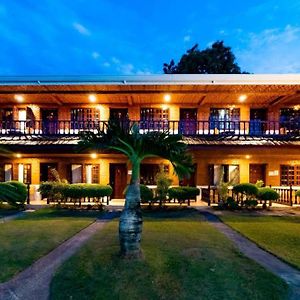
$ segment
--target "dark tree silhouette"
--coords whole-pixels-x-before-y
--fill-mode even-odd
[[[165,74],[238,74],[242,73],[240,68],[236,62],[235,56],[232,52],[230,47],[226,47],[223,41],[216,41],[212,46],[202,50],[198,49],[198,44],[194,45],[191,49],[187,50],[186,54],[182,55],[180,61],[176,65],[173,59],[168,63],[163,64],[163,70]]]

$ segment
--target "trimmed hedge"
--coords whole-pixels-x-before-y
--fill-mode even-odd
[[[279,195],[274,189],[267,187],[263,187],[265,188],[260,188],[258,194],[258,199],[263,200],[274,200],[274,201],[279,199]]]
[[[80,202],[81,199],[90,198],[95,198],[98,200],[101,198],[111,196],[113,190],[111,186],[107,185],[77,183],[79,184],[67,184],[55,182],[44,182],[40,184],[39,191],[42,195],[44,197],[51,201],[59,200],[63,200],[65,201],[70,200],[73,202],[78,200]]]
[[[242,194],[248,196],[257,196],[258,194],[258,189],[256,185],[249,183],[240,183],[242,184],[238,184],[233,187],[233,192],[238,194]]]
[[[140,184],[140,191],[141,203],[150,203],[154,201],[154,195],[153,190],[146,186],[147,185]],[[127,185],[123,192],[124,197],[126,197],[126,194],[128,187]]]
[[[182,201],[193,199],[200,194],[200,190],[199,189],[195,187],[180,186],[178,187],[173,187],[169,188],[168,192],[169,196],[169,199],[175,199],[179,201],[180,202],[184,202]]]
[[[16,206],[15,207],[24,205],[27,198],[27,188],[25,184],[17,181],[9,181],[7,182],[1,182],[0,185],[0,202],[6,202],[12,206]]]

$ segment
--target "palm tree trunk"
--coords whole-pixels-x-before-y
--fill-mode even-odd
[[[126,193],[125,206],[120,216],[119,229],[120,250],[122,256],[128,258],[137,258],[141,256],[141,250],[140,246],[143,220],[140,205],[140,187],[139,178],[140,162],[135,161],[132,165],[132,176],[130,185],[129,185]]]

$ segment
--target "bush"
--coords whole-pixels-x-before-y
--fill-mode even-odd
[[[258,197],[259,199],[264,201],[263,208],[266,208],[266,203],[269,199],[270,203],[273,199],[273,201],[278,200],[280,196],[279,195],[276,191],[271,188],[265,187],[264,188],[260,188],[258,193]]]
[[[43,182],[39,188],[39,192],[46,198],[50,200],[62,200],[60,199],[75,201],[79,200],[83,198],[97,198],[98,200],[106,196],[111,196],[112,192],[112,187],[108,185],[92,184],[86,184],[82,183],[76,184],[66,184],[59,182]]]
[[[264,187],[265,188],[260,188],[258,194],[258,198],[261,200],[278,200],[279,198],[279,194],[274,190],[272,188]]]
[[[258,201],[254,199],[248,199],[250,200],[245,200],[244,203],[245,207],[248,208],[254,208],[258,205]]]
[[[146,203],[150,202],[150,204],[153,200],[153,192],[150,188],[145,185],[140,184],[142,185],[140,185],[141,201],[142,203]]]
[[[231,210],[235,210],[239,208],[239,206],[237,202],[235,201],[233,197],[228,197],[225,203],[225,207]]]
[[[164,172],[163,167],[158,174],[156,176],[156,183],[157,187],[156,192],[156,198],[160,201],[160,205],[164,202],[166,201],[168,194],[168,190],[171,184],[172,184],[172,180],[167,173]]]
[[[300,190],[298,190],[295,195],[298,197],[300,197]]]
[[[257,196],[258,192],[258,189],[256,185],[249,183],[240,183],[242,184],[238,184],[233,187],[233,192],[234,192],[238,194],[246,195],[247,199],[250,197],[255,196]]]
[[[11,181],[7,182],[4,182],[0,183],[0,202],[6,202],[12,206],[16,207],[19,206],[23,206],[27,198],[27,189],[26,185],[20,182],[16,181]]]
[[[169,188],[168,192],[170,200],[171,199],[175,199],[179,201],[180,202],[184,202],[182,201],[193,199],[198,195],[200,194],[200,190],[198,188],[194,187],[171,187],[173,188]]]

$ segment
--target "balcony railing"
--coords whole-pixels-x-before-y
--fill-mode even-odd
[[[127,128],[134,123],[138,124],[141,133],[145,133],[155,131],[166,131],[170,134],[182,134],[186,136],[201,136],[205,137],[212,136],[241,136],[264,137],[277,137],[281,136],[292,137],[299,136],[300,132],[300,122],[259,121],[256,120],[252,121],[131,121],[120,121],[122,126]],[[89,131],[97,133],[101,130],[105,130],[107,126],[107,121],[80,121],[59,120],[55,121],[4,121],[0,122],[0,136],[19,136],[28,135],[51,136],[75,136],[85,131]]]

